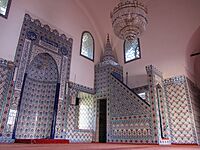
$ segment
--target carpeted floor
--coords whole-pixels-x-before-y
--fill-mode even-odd
[[[198,146],[181,145],[179,146],[167,146],[149,145],[141,145],[123,144],[102,144],[96,143],[98,144],[0,144],[0,150],[198,150],[196,149],[200,150],[200,147]]]

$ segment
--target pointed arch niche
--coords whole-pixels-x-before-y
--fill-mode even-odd
[[[16,138],[28,139],[39,138],[50,138],[53,121],[54,108],[56,96],[56,90],[59,79],[58,68],[55,61],[49,54],[45,53],[40,53],[34,58],[28,67],[27,72],[25,75],[23,92],[22,93],[21,104],[20,108],[18,121],[17,125]]]

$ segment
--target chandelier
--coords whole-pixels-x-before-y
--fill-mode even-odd
[[[143,31],[145,31],[147,23],[148,23],[147,18],[147,9],[142,3],[137,1],[138,0],[120,0],[120,2],[113,10],[113,12],[111,12],[112,25],[115,35],[119,37],[121,39],[130,41],[135,39],[141,35]]]

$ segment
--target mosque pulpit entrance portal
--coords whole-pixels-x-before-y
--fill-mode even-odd
[[[102,143],[106,143],[107,137],[107,100],[100,100],[99,103],[99,142]]]

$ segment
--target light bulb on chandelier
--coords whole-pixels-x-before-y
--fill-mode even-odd
[[[113,10],[113,11],[110,16],[112,20],[112,25],[115,35],[119,37],[120,39],[125,40],[131,41],[136,39],[137,38],[145,31],[147,23],[148,23],[147,18],[147,9],[142,3],[137,1],[138,0],[120,0],[120,2]]]

